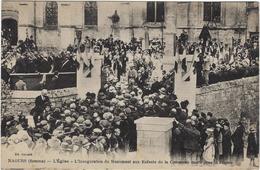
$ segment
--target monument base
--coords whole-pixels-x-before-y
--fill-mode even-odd
[[[172,120],[171,118],[151,117],[143,117],[139,119],[138,118],[135,122],[137,131],[137,157],[143,158],[141,157],[149,158],[147,157],[155,158],[153,157],[162,158],[170,158],[171,148],[172,134],[172,130],[171,130],[173,125]]]

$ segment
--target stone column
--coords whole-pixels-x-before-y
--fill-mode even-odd
[[[172,69],[174,64],[174,48],[176,32],[177,14],[177,2],[165,2],[165,11],[166,9],[165,16],[165,28],[163,36],[166,44],[165,51],[164,49],[165,54],[163,60],[163,62],[164,70],[168,71]]]
[[[149,34],[148,29],[146,26],[145,29],[144,42],[143,40],[144,44],[143,49],[148,49],[149,47]]]
[[[120,27],[119,23],[116,23],[112,25],[113,33],[113,37],[116,38],[120,39]]]
[[[139,119],[138,118],[135,122],[137,131],[137,157],[147,157],[151,156],[151,158],[156,158],[158,155],[158,158],[169,158],[171,150],[172,132],[171,128],[172,129],[173,124],[171,118],[151,117],[143,117]]]

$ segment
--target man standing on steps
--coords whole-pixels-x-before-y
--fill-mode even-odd
[[[41,93],[42,94],[37,97],[36,96],[35,102],[35,106],[31,112],[32,113],[35,125],[37,125],[37,123],[41,122],[41,121],[43,118],[43,112],[48,104],[49,105],[50,105],[50,101],[48,96],[47,95],[47,90],[45,89],[43,89]]]

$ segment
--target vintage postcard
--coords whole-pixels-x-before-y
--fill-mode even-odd
[[[16,169],[77,169],[123,170],[130,169],[219,169],[250,170],[259,168],[259,1],[99,1],[3,0],[1,6],[1,170]]]

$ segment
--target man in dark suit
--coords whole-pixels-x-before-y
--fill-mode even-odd
[[[36,97],[35,104],[35,106],[32,111],[33,117],[35,124],[35,125],[40,122],[43,118],[43,112],[48,104],[49,105],[50,105],[50,101],[48,96],[47,95],[47,90],[45,89],[43,89],[40,96]]]
[[[255,44],[254,42],[252,50],[250,52],[250,59],[253,60],[257,60],[255,59],[259,58],[259,48],[256,42]]]
[[[43,53],[42,57],[40,58],[39,59],[38,72],[43,73],[47,73],[51,71],[52,67],[52,63],[53,63],[52,59],[47,53]]]
[[[57,71],[58,73],[60,71],[63,64],[64,56],[65,56],[65,52],[63,50],[61,53],[57,55],[58,56],[53,55],[53,65],[54,69],[53,67],[53,72]]]
[[[25,55],[21,55],[16,61],[15,69],[15,73],[26,73],[27,71],[28,60],[27,59]]]
[[[26,51],[26,47],[24,42],[22,41],[24,40],[20,40],[19,39],[18,44],[16,48],[20,53],[21,54],[22,54]]]
[[[158,93],[159,91],[160,88],[161,90],[162,85],[158,80],[158,76],[154,77],[155,82],[152,84],[150,93],[152,94],[153,93]]]
[[[72,54],[68,52],[67,51],[66,58],[62,64],[60,71],[61,72],[76,72],[78,65],[77,61],[75,60],[77,59],[74,59],[75,54]]]

